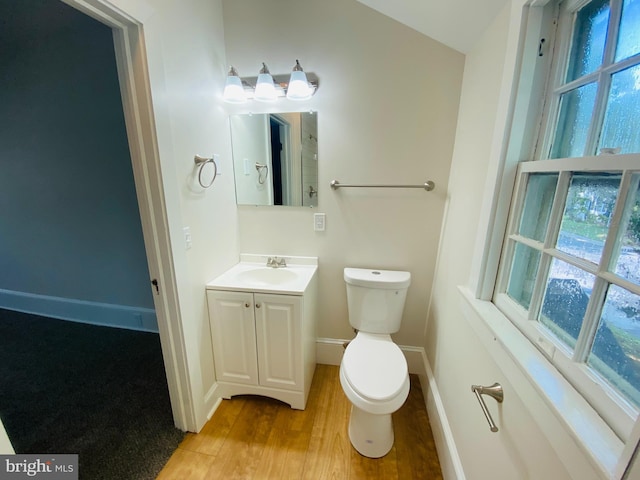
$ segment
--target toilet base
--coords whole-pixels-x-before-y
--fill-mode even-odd
[[[391,414],[372,414],[352,405],[349,426],[349,437],[354,448],[362,455],[371,458],[379,458],[385,456],[392,448],[394,441],[392,418]]]

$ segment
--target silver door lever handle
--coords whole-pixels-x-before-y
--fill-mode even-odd
[[[504,399],[504,394],[502,386],[497,382],[490,386],[472,385],[471,388],[479,402],[482,410],[490,426],[490,430],[494,433],[498,431],[498,428],[493,420],[481,395],[487,395],[493,397],[498,403],[502,403]]]

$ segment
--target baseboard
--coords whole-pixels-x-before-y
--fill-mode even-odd
[[[322,364],[339,366],[342,360],[344,349],[344,344],[350,340],[344,339],[318,338],[316,342],[316,359],[317,363]],[[408,365],[409,373],[413,374],[424,375],[425,370],[422,352],[425,351],[419,347],[399,345],[405,356]]]
[[[214,402],[206,418],[208,422],[217,410],[218,408],[221,404],[223,400],[223,398],[221,397],[217,397]],[[204,424],[200,426],[199,425],[196,432],[194,433],[199,433],[202,429],[204,426]],[[212,393],[215,393],[217,382],[212,389]]]
[[[153,332],[158,333],[157,317],[153,309],[124,306],[42,295],[0,289],[0,307],[12,310],[64,320],[96,325],[115,327],[134,330]]]
[[[457,450],[439,391],[424,349],[420,347],[400,345],[408,364],[409,373],[417,374],[419,378],[441,466],[444,480],[465,480],[465,474]],[[318,364],[340,365],[344,349],[344,343],[348,341],[344,339],[318,338],[317,343],[316,359]]]
[[[424,370],[425,374],[419,378],[435,443],[444,480],[465,480],[466,478],[460,457],[451,431],[442,399],[436,382],[425,352],[422,350]]]
[[[321,338],[316,339],[316,363],[321,364],[339,366],[341,362],[344,349],[344,343],[348,341],[343,339]]]

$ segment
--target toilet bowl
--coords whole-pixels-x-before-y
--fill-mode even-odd
[[[359,332],[354,340],[349,343],[340,366],[340,380],[344,393],[352,404],[349,426],[349,436],[352,444],[359,453],[366,457],[377,458],[384,456],[392,449],[394,437],[391,414],[403,405],[409,393],[410,385],[406,360],[401,350],[391,339],[389,335]]]
[[[352,404],[349,425],[349,437],[354,448],[363,456],[377,458],[384,456],[392,449],[394,436],[391,414],[400,408],[408,396],[410,385],[406,360],[401,350],[392,340],[390,334],[399,330],[407,290],[410,283],[410,274],[405,272],[350,268],[345,268],[344,277],[347,287],[349,321],[358,333],[345,350],[340,369],[340,380],[344,393]]]

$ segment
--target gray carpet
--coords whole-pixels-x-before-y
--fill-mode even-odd
[[[17,454],[46,453],[79,453],[79,479],[154,479],[184,436],[173,424],[158,334],[133,331],[68,322],[0,309],[0,417]]]

